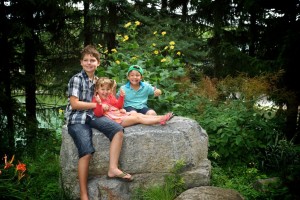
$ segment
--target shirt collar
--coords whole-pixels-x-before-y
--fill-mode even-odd
[[[83,70],[82,69],[81,73],[84,79],[88,81],[89,79],[87,73]]]

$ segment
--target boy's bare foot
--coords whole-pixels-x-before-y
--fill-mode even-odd
[[[128,181],[133,181],[133,177],[129,174],[120,170],[121,169],[112,170],[115,172],[108,172],[108,178],[110,179],[114,178],[123,180]]]

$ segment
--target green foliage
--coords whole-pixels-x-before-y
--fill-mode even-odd
[[[228,101],[225,103],[221,103],[217,106],[208,105],[199,118],[200,123],[206,130],[209,134],[210,140],[210,147],[211,151],[216,151],[220,156],[220,160],[234,162],[240,161],[248,163],[249,162],[257,161],[260,155],[260,151],[272,143],[277,136],[281,137],[280,127],[278,123],[278,119],[270,119],[266,118],[262,115],[258,114],[254,108],[246,106],[242,101],[238,100]]]
[[[269,169],[267,170],[279,171],[283,174],[289,174],[295,172],[295,168],[298,164],[298,168],[300,165],[300,149],[298,146],[294,145],[292,141],[288,141],[284,139],[280,139],[276,138],[275,142],[271,144],[267,145],[266,149],[265,147],[265,152],[264,163],[263,167]]]
[[[26,168],[25,166],[25,171],[18,171],[16,166],[16,162],[14,162],[14,156],[10,156],[12,157],[1,158],[4,162],[0,164],[0,193],[1,199],[26,199],[27,195],[26,191],[29,183],[29,180],[26,174]],[[7,156],[5,155],[1,155],[1,157],[3,156]]]
[[[266,199],[270,200],[275,199],[291,199],[288,197],[289,193],[287,188],[280,182],[275,183],[275,185],[268,187],[268,190],[261,191],[257,189],[255,189],[254,184],[258,179],[265,179],[269,177],[254,167],[242,165],[226,166],[221,167],[216,165],[212,167],[212,173],[211,182],[212,186],[233,189],[239,192],[245,199],[249,200]]]
[[[182,59],[182,53],[174,40],[171,40],[172,37],[165,31],[159,31],[155,30],[147,33],[147,36],[142,36],[147,38],[147,42],[143,42],[137,39],[141,33],[138,30],[141,22],[137,21],[134,23],[129,22],[124,25],[124,33],[116,35],[119,43],[118,48],[111,50],[111,53],[100,45],[101,51],[107,53],[106,57],[109,59],[109,67],[100,67],[97,72],[98,76],[108,76],[116,80],[119,86],[126,83],[127,77],[127,70],[129,66],[135,64],[141,66],[144,70],[143,81],[149,82],[149,83],[158,88],[162,89],[163,93],[160,97],[156,98],[152,97],[149,101],[149,106],[155,108],[160,114],[171,110],[174,105],[174,99],[178,97],[178,92],[176,92],[177,83],[174,84],[174,80],[185,75],[184,67],[184,63]]]
[[[52,153],[48,151],[42,153],[38,159],[34,160],[28,157],[28,169],[28,173],[30,177],[30,183],[28,186],[28,190],[27,192],[30,197],[34,199],[71,199],[60,186],[59,180],[60,176],[59,155],[57,152]]]
[[[0,170],[3,172],[0,175],[0,196],[9,199],[43,199],[48,200],[57,199],[66,200],[71,199],[67,191],[63,191],[59,182],[60,176],[59,156],[61,143],[61,133],[60,133],[63,117],[63,113],[60,109],[55,112],[44,113],[43,117],[49,116],[48,128],[40,128],[37,133],[37,137],[34,141],[35,145],[29,146],[25,144],[19,145],[17,155],[18,155],[18,159],[26,164],[26,172],[24,177],[18,180],[18,174],[15,169],[11,168],[7,170],[3,170],[2,163],[0,165]],[[57,116],[56,120],[50,119]]]
[[[186,165],[184,161],[182,160],[178,160],[170,171],[171,174],[165,176],[165,181],[163,185],[153,185],[146,188],[139,188],[134,191],[133,198],[135,200],[172,200],[186,189],[184,180],[183,179],[180,174],[183,170]]]

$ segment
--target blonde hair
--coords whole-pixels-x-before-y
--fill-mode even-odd
[[[111,89],[113,87],[114,83],[114,81],[106,77],[100,77],[96,82],[95,87],[95,91],[96,91],[101,87],[108,85],[109,88]]]

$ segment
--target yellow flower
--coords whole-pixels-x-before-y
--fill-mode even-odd
[[[155,47],[156,45],[156,43],[152,43],[152,46]]]
[[[123,26],[126,28],[129,28],[127,27],[131,26],[131,22],[129,22]]]
[[[116,53],[118,51],[115,49],[111,49],[111,52]]]
[[[135,25],[138,26],[141,24],[139,21],[135,21]]]
[[[129,36],[127,35],[125,35],[123,41],[124,42],[128,40],[129,38]]]
[[[173,48],[174,50],[174,46],[170,46],[171,51]]]
[[[153,34],[156,35],[157,33],[157,31],[154,31]]]
[[[166,33],[166,31],[163,31],[161,34],[164,36]]]
[[[119,65],[120,63],[120,61],[119,60],[114,61],[117,62],[115,63]]]
[[[154,53],[156,55],[160,52],[157,50],[155,50]]]
[[[104,53],[107,54],[108,52],[108,50],[105,50]]]
[[[160,60],[162,61],[160,62],[166,62],[166,59],[164,58]]]
[[[166,46],[165,45],[164,50],[166,50],[170,47]]]
[[[63,114],[64,112],[64,110],[63,109],[59,109],[59,114]]]
[[[134,56],[134,57],[131,58],[131,60],[136,60],[138,58]]]
[[[174,46],[176,44],[174,43],[176,42],[172,41],[168,43],[170,44],[168,45]]]
[[[180,56],[181,54],[180,50],[179,52],[178,50],[177,55]]]

